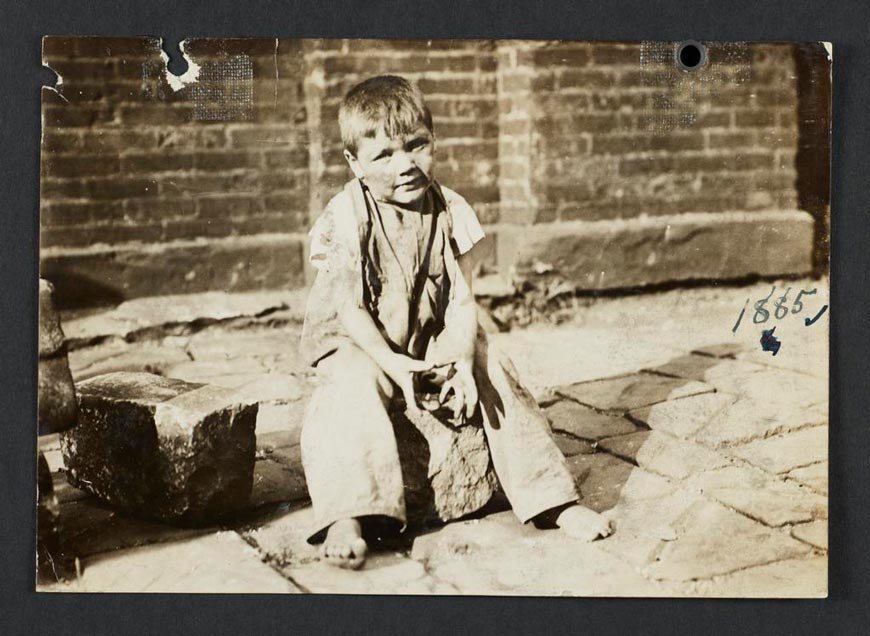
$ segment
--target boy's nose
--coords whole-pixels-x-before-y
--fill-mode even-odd
[[[409,153],[398,153],[395,155],[396,167],[399,175],[405,175],[410,173],[417,169],[416,163],[413,158]]]

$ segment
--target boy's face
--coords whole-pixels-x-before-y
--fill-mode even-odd
[[[422,123],[413,133],[402,137],[390,138],[380,129],[375,137],[365,137],[359,141],[356,156],[347,150],[343,152],[356,177],[362,179],[376,199],[411,209],[420,202],[433,179],[434,136]]]

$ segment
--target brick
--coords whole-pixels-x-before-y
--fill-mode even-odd
[[[42,174],[62,178],[96,176],[104,176],[119,172],[120,162],[118,158],[106,155],[77,155],[60,156],[55,155],[44,158],[41,165]]]
[[[148,174],[152,173],[169,172],[192,169],[194,166],[193,155],[161,151],[156,153],[126,155],[121,158],[121,171],[128,174],[143,173]]]
[[[161,126],[172,126],[190,123],[193,119],[193,107],[188,105],[161,105],[144,104],[135,106],[123,105],[119,108],[121,122],[126,125]]]
[[[595,43],[592,47],[593,64],[606,65],[610,64],[631,65],[640,65],[640,48],[636,45],[612,45],[601,43]]]
[[[546,48],[537,50],[532,53],[532,60],[535,65],[544,69],[556,66],[565,66],[574,67],[585,66],[589,62],[590,56],[586,45],[582,45],[567,46],[563,45],[552,48]]]
[[[735,121],[738,128],[743,127],[768,127],[776,125],[776,113],[765,110],[756,111],[752,110],[741,110],[736,112],[736,117]]]
[[[72,226],[96,221],[120,218],[123,214],[122,202],[116,201],[96,202],[92,201],[82,202],[43,201],[40,211],[40,219],[42,227],[49,227]]]
[[[88,107],[70,105],[48,106],[43,107],[44,127],[49,128],[79,127],[86,128],[99,124],[104,124],[112,122],[115,116],[113,109],[101,104]]]
[[[568,69],[558,73],[557,78],[558,88],[611,88],[616,82],[616,74],[598,69]]]
[[[261,165],[261,157],[259,153],[251,152],[236,152],[221,151],[217,152],[199,152],[194,155],[194,167],[198,170],[219,172],[233,170],[251,168],[259,168]]]

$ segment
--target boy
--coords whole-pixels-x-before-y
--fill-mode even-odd
[[[520,522],[546,518],[572,536],[589,541],[611,533],[608,520],[577,503],[578,494],[562,455],[550,437],[548,422],[518,381],[510,364],[484,353],[472,290],[472,247],[485,236],[475,214],[463,198],[433,180],[434,139],[432,118],[420,91],[398,76],[379,76],[352,87],[340,105],[339,120],[345,157],[356,178],[330,201],[312,229],[311,262],[318,271],[308,300],[301,346],[307,361],[318,369],[319,383],[306,412],[302,433],[303,464],[316,519],[312,543],[326,533],[321,552],[324,559],[343,568],[360,568],[367,552],[360,521],[383,516],[405,523],[404,490],[395,437],[387,409],[398,398],[412,411],[421,408],[415,388],[423,373],[442,384],[438,403],[453,399],[454,426],[480,416],[496,474]]]

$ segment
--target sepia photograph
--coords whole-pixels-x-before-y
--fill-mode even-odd
[[[55,83],[43,87],[40,190],[36,590],[40,592],[226,593],[755,598],[826,598],[828,593],[831,44],[815,42],[190,38],[177,44],[157,38],[45,36],[41,56]]]

